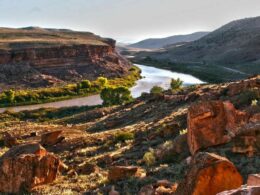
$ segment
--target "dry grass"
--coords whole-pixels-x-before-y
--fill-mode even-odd
[[[18,29],[0,28],[0,49],[5,49],[3,50],[24,47],[47,47],[52,46],[80,44],[97,45],[107,45],[102,38],[91,33],[85,32],[77,32],[65,30],[51,30],[38,28],[26,29]]]

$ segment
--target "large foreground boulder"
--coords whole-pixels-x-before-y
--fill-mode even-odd
[[[59,169],[62,164],[58,157],[54,155],[49,153],[39,144],[31,144],[21,145],[13,147],[0,158],[0,192],[5,193],[18,193],[25,190],[30,191],[34,187],[38,185],[50,183],[54,181],[58,175]]]
[[[210,195],[215,195],[220,192],[227,190],[235,189],[241,186],[243,182],[242,176],[241,176],[232,162],[225,158],[211,153],[197,153],[193,158],[191,162],[190,168],[185,178],[178,186],[176,192],[177,195],[203,195],[201,194]]]
[[[233,104],[229,102],[215,101],[209,101],[193,105],[189,108],[188,115],[188,142],[191,154],[194,154],[200,149],[206,148],[210,146],[213,146],[226,143],[230,141],[232,137],[233,137],[238,133],[239,129],[245,125],[249,122],[249,115],[245,112],[239,111],[234,108]]]

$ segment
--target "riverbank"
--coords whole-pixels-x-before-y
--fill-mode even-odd
[[[11,90],[4,93],[0,94],[0,107],[2,108],[9,107],[30,105],[41,104],[60,101],[67,100],[74,98],[86,97],[99,94],[102,89],[104,84],[110,87],[116,87],[123,86],[129,88],[135,85],[136,81],[141,78],[141,71],[137,66],[132,66],[130,69],[129,74],[121,78],[108,79],[101,77],[95,81],[89,82],[91,81],[84,80],[79,83],[73,83],[62,86],[53,87],[45,88],[32,89],[22,90],[15,91]]]
[[[150,66],[168,70],[181,73],[189,74],[202,80],[208,83],[218,83],[229,82],[231,81],[244,79],[248,77],[248,75],[245,68],[245,72],[237,71],[233,69],[227,69],[226,67],[214,65],[200,64],[194,64],[190,63],[190,64],[175,63],[165,60],[159,60],[153,59],[149,57],[148,57],[141,59],[133,58],[129,59],[134,63],[138,63],[143,64],[147,66]]]
[[[204,83],[204,82],[190,75],[174,72],[168,70],[156,68],[154,67],[137,64],[135,64],[141,72],[141,78],[134,82],[135,84],[128,82],[129,86],[134,85],[134,86],[130,88],[131,93],[134,98],[140,97],[142,93],[149,93],[151,89],[155,86],[159,86],[166,90],[169,89],[170,85],[171,79],[175,79],[180,78],[183,82],[183,86],[195,85]],[[94,106],[103,104],[99,94],[95,94],[97,95],[92,95],[84,97],[71,98],[66,100],[53,102],[49,103],[29,105],[20,106],[16,106],[4,108],[0,108],[0,113],[7,111],[18,112],[26,110],[35,110],[43,108],[60,108],[78,106]],[[119,78],[111,84],[126,84],[123,78]],[[140,77],[140,74],[137,75]]]

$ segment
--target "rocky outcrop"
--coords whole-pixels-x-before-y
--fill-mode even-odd
[[[176,195],[199,195],[201,194],[214,195],[220,192],[237,188],[241,186],[243,182],[242,176],[241,176],[232,162],[225,158],[211,153],[197,153],[193,158],[188,173],[185,178],[185,180],[181,182],[178,186],[176,191]]]
[[[226,191],[216,194],[218,195],[259,195],[260,193],[260,186],[245,186],[234,190]]]
[[[114,166],[109,169],[108,178],[111,181],[116,181],[124,179],[131,177],[141,177],[145,176],[145,174],[144,170],[139,167],[133,166]]]
[[[171,182],[167,180],[160,180],[156,182],[156,183],[148,185],[142,187],[139,192],[138,195],[163,195],[174,195],[174,194],[176,190],[177,184]]]
[[[5,193],[17,193],[23,190],[30,191],[34,187],[39,185],[44,184],[50,183],[54,181],[58,175],[59,169],[62,165],[61,161],[54,155],[47,152],[41,145],[37,144],[29,144],[25,145],[21,145],[13,147],[0,158],[0,192]]]
[[[16,138],[9,133],[7,132],[5,132],[4,135],[4,144],[5,146],[10,148],[16,145],[18,145],[18,142]]]
[[[0,38],[0,81],[2,82],[11,83],[18,79],[25,84],[43,85],[52,84],[53,82],[57,82],[80,79],[85,78],[90,79],[94,79],[100,76],[111,77],[120,76],[128,72],[130,64],[115,51],[115,41],[111,39],[105,39],[89,33],[68,32],[64,31],[55,32],[51,30],[42,29],[34,30],[27,30],[1,29],[0,34],[4,34],[6,38]],[[26,37],[27,41],[19,41],[20,36],[22,38]],[[14,33],[17,39],[11,38]]]
[[[252,174],[248,176],[247,183],[248,186],[260,186],[260,174]]]
[[[254,78],[248,79],[237,82],[232,83],[228,85],[227,90],[228,90],[228,94],[229,96],[233,96],[238,94],[242,92],[243,91],[254,88],[258,88],[259,90],[260,86],[260,77],[256,77]]]
[[[65,139],[65,137],[61,136],[60,136],[63,131],[61,130],[57,131],[54,131],[46,133],[41,136],[41,144],[44,146],[51,146],[61,142],[61,141]]]
[[[234,137],[249,128],[248,125],[253,124],[257,125],[260,121],[253,122],[255,121],[250,122],[250,116],[248,113],[241,111],[235,109],[232,103],[228,102],[216,101],[209,101],[193,105],[189,108],[188,115],[188,142],[191,153],[193,154],[200,149],[208,147],[226,143],[230,141]]]

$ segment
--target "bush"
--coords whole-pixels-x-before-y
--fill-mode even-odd
[[[97,82],[100,88],[102,89],[106,87],[108,83],[108,82],[107,78],[103,77],[98,77],[97,80]]]
[[[159,86],[155,86],[151,88],[150,93],[153,94],[158,95],[156,94],[161,94],[163,92],[163,88]]]
[[[143,157],[143,159],[145,163],[147,166],[151,166],[155,164],[156,160],[154,153],[154,152],[151,148],[150,151],[145,153]]]
[[[171,81],[170,85],[172,90],[176,90],[180,89],[183,84],[183,80],[182,82],[179,78],[175,79],[171,79]]]
[[[90,88],[91,86],[91,82],[88,80],[83,80],[81,83],[81,88],[86,89],[86,88]]]
[[[188,130],[186,129],[182,129],[184,130],[180,130],[179,134],[182,135],[187,134]]]
[[[131,101],[132,99],[131,93],[128,88],[124,87],[119,87],[115,88],[109,87],[102,90],[100,95],[104,105],[115,105],[127,103]]]
[[[120,132],[116,134],[115,137],[115,141],[116,143],[120,142],[124,142],[128,140],[133,140],[134,138],[134,134],[130,132]]]
[[[10,89],[10,90],[4,92],[6,99],[8,103],[13,103],[15,99],[15,91],[14,91]]]

